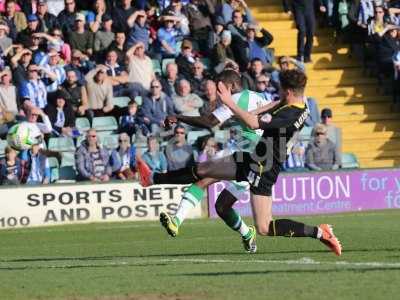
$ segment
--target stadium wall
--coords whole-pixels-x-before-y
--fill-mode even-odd
[[[273,190],[273,214],[282,216],[291,215],[331,214],[333,213],[388,209],[400,209],[400,169],[371,169],[369,170],[361,170],[326,172],[298,173],[287,173],[280,176]],[[209,199],[209,213],[210,217],[217,217],[214,206],[217,197],[224,187],[224,183],[220,182],[213,185],[208,191]],[[235,207],[239,211],[242,216],[251,216],[251,209],[249,203],[249,190],[245,190],[242,194]]]

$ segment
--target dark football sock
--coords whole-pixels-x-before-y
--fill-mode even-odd
[[[197,176],[196,170],[196,166],[192,166],[172,171],[170,171],[166,173],[154,173],[153,178],[153,183],[156,184],[188,184],[193,183],[201,179]]]
[[[317,238],[318,234],[318,227],[314,226],[310,226],[303,223],[287,219],[277,219],[279,220],[274,220],[270,222],[268,235],[271,236],[299,237],[308,237]]]

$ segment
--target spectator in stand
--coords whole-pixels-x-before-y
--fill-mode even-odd
[[[88,11],[87,10],[86,19],[89,29],[94,33],[96,33],[100,28],[102,23],[102,19],[105,14],[109,12],[109,10],[107,10],[107,8],[105,0],[97,0],[93,2],[92,10]]]
[[[264,66],[262,60],[258,58],[253,58],[250,64],[250,67],[248,71],[242,74],[242,83],[244,88],[249,90],[256,91],[257,87],[256,82],[258,77],[262,74],[264,70]]]
[[[82,13],[77,13],[75,19],[75,25],[74,30],[69,33],[68,38],[70,45],[73,50],[79,50],[90,57],[93,53],[94,37],[93,33],[85,29],[85,17]]]
[[[176,64],[171,62],[167,64],[166,69],[166,75],[161,78],[162,90],[165,93],[171,98],[176,96],[177,94],[177,83],[183,78],[178,72],[178,68]]]
[[[110,180],[112,173],[112,169],[110,165],[110,157],[107,150],[102,148],[98,142],[96,129],[88,129],[86,136],[86,140],[84,140],[75,153],[76,167],[78,175],[76,180],[84,181],[89,180],[92,182],[107,182]]]
[[[199,155],[197,159],[197,162],[201,163],[212,159],[215,157],[219,149],[217,144],[214,138],[211,135],[204,137],[201,143],[200,151]]]
[[[0,13],[4,14],[6,11],[6,4],[7,0],[0,0]],[[21,7],[20,7],[17,2],[15,5],[15,9],[18,13],[19,12],[21,11]]]
[[[25,14],[23,12],[17,11],[17,1],[15,0],[7,0],[6,5],[6,11],[4,14],[3,19],[7,22],[8,26],[10,29],[10,37],[14,40],[15,40],[18,33],[23,30],[27,27],[27,22]]]
[[[61,27],[64,36],[68,36],[68,34],[74,30],[75,25],[76,13],[77,13],[75,0],[65,0],[64,3],[64,9],[58,14],[57,18],[58,22]]]
[[[149,91],[151,82],[155,77],[152,60],[145,54],[145,48],[143,43],[139,41],[128,50],[126,54],[129,62],[128,69],[128,82],[135,84],[136,87],[143,95],[144,93],[143,89]]]
[[[31,185],[50,184],[50,170],[48,158],[42,153],[41,149],[40,144],[34,144],[30,150],[25,150],[20,153],[21,164],[23,177],[20,182]]]
[[[17,87],[21,85],[24,81],[28,80],[28,67],[30,64],[32,60],[32,52],[28,49],[24,49],[19,45],[14,47],[16,54],[10,59],[11,68],[13,75],[14,83]]]
[[[221,34],[221,41],[215,45],[212,51],[211,58],[212,65],[215,66],[214,70],[216,73],[220,73],[225,67],[228,62],[233,61],[235,60],[234,56],[233,51],[230,45],[231,45],[232,36],[229,30],[224,30]]]
[[[9,28],[6,22],[2,21],[0,23],[0,48],[4,56],[4,52],[11,46],[13,42],[11,38],[8,36]]]
[[[159,80],[156,79],[152,81],[151,86],[150,92],[147,97],[143,98],[142,111],[143,115],[145,124],[147,125],[150,131],[154,135],[160,133],[160,129],[164,127],[164,122],[166,117],[170,115],[174,115],[174,107],[172,99],[161,90],[161,84]]]
[[[305,167],[305,163],[306,159],[305,154],[306,148],[303,142],[297,139],[294,143],[294,144],[284,164],[284,170],[288,172],[302,172],[307,171],[309,170]]]
[[[279,66],[279,70],[274,70],[271,74],[271,79],[273,84],[278,87],[280,86],[280,82],[279,77],[280,72],[286,70],[290,69],[295,68],[304,72],[305,72],[305,67],[303,63],[302,62],[288,56],[281,56],[278,61]]]
[[[17,157],[17,153],[14,149],[9,146],[5,147],[5,158],[0,160],[0,185],[16,185],[20,184],[20,182],[22,175],[22,169],[21,160]]]
[[[189,21],[187,15],[187,8],[190,6],[185,5],[185,10],[183,7],[182,1],[180,0],[172,0],[170,5],[167,8],[165,13],[170,14],[178,18],[179,18],[180,27],[183,36],[189,36],[190,34]]]
[[[86,87],[78,82],[78,79],[75,70],[69,70],[66,74],[66,79],[63,84],[61,88],[65,95],[67,103],[67,105],[71,107],[74,112],[76,116],[81,117],[86,115],[88,107],[88,97]]]
[[[204,103],[204,104],[199,110],[201,115],[209,115],[221,105],[217,97],[217,89],[216,84],[213,80],[209,79],[207,79],[203,84],[204,97],[203,95]]]
[[[213,31],[209,42],[210,46],[209,44],[210,49],[213,49],[217,43],[218,44],[221,40],[221,35],[224,30],[225,23],[222,17],[220,16],[215,16],[214,21]]]
[[[311,62],[311,55],[313,43],[313,39],[315,31],[315,22],[314,1],[308,1],[304,0],[298,1],[292,1],[284,0],[283,3],[285,12],[292,16],[293,13],[296,24],[298,32],[297,39],[297,60],[301,62]],[[326,8],[320,1],[319,8],[322,13],[326,12]]]
[[[126,38],[126,36],[124,32],[116,32],[115,35],[115,39],[110,45],[107,50],[108,51],[115,50],[118,56],[118,64],[122,66],[125,66],[126,56],[127,49],[125,44]]]
[[[271,84],[270,76],[271,75],[262,73],[256,79],[256,90],[265,100],[272,101],[277,101],[280,99],[279,90]]]
[[[7,111],[0,105],[0,138],[6,138],[9,129],[14,123],[15,117],[11,112]]]
[[[197,94],[191,93],[191,89],[190,82],[185,79],[181,79],[178,84],[178,95],[173,98],[173,102],[178,113],[185,116],[200,116],[199,110],[203,105],[203,101]]]
[[[233,51],[235,57],[235,61],[239,64],[240,69],[242,72],[246,70],[248,66],[249,61],[248,57],[249,49],[249,44],[247,38],[247,28],[249,24],[254,23],[254,21],[250,14],[248,17],[248,23],[244,22],[244,17],[241,10],[235,10],[232,15],[233,22],[228,24],[228,29],[232,35],[232,40],[231,47]]]
[[[273,57],[270,51],[265,48],[270,45],[273,41],[273,37],[271,33],[269,33],[265,28],[261,28],[260,32],[263,36],[257,37],[257,33],[258,27],[253,24],[248,24],[247,27],[246,33],[249,52],[248,55],[248,60],[251,61],[256,58],[260,59],[264,66],[272,66],[273,61]]]
[[[51,100],[54,95],[60,88],[66,79],[66,73],[64,67],[60,63],[60,56],[56,49],[51,49],[48,53],[48,63],[44,64],[43,68],[47,71],[43,79],[44,83],[46,84],[48,95],[48,99]]]
[[[165,150],[168,166],[168,171],[178,170],[194,164],[193,150],[191,145],[187,144],[186,139],[186,131],[184,127],[180,125],[177,125],[174,130],[174,135],[171,139]]]
[[[193,50],[192,42],[188,39],[184,39],[181,46],[181,51],[175,60],[176,63],[178,67],[178,73],[182,75],[185,79],[190,80],[192,77],[193,70],[193,66],[196,61],[197,57]]]
[[[16,87],[12,84],[12,74],[9,68],[7,68],[0,72],[0,80],[1,78],[0,87],[0,108],[2,109],[3,113],[6,112],[11,113],[14,117],[18,114],[17,95]]]
[[[128,22],[127,22],[130,16],[135,12],[135,8],[131,5],[132,0],[121,0],[120,5],[115,7],[113,10],[112,19],[113,17],[113,28],[115,32],[121,32],[128,33],[129,31],[129,27]]]
[[[156,53],[155,54],[156,58],[160,60],[164,58],[175,58],[177,55],[177,41],[181,38],[182,34],[179,27],[179,18],[169,15],[165,15],[160,18],[162,25],[157,32],[157,42],[155,46]]]
[[[166,173],[168,169],[168,165],[167,160],[163,152],[159,151],[159,144],[156,137],[154,136],[149,136],[147,140],[147,144],[148,148],[146,152],[142,155],[142,158],[154,173]]]
[[[213,34],[212,29],[212,21],[211,19],[215,12],[217,5],[217,0],[193,0],[186,6],[186,10],[188,17],[191,35],[193,39],[197,41],[201,52],[202,52],[206,55],[210,54],[209,42]]]
[[[308,117],[305,122],[305,126],[311,127],[315,127],[317,124],[321,122],[320,115],[317,103],[315,99],[311,97],[306,97],[305,100],[309,113]]]
[[[31,36],[35,33],[39,32],[39,19],[36,14],[32,14],[27,16],[28,25],[27,28],[19,32],[17,36],[17,43],[23,44],[22,45],[26,48],[30,47],[31,40]]]
[[[49,34],[41,32],[36,33],[32,36],[37,37],[43,39],[39,42],[42,43],[46,43],[47,41],[47,47],[48,51],[52,49],[55,49],[60,55],[63,61],[63,64],[67,64],[71,62],[71,49],[68,43],[64,42],[61,30],[59,28],[56,28],[52,29],[51,34]],[[42,45],[38,44],[38,48]]]
[[[86,84],[86,88],[88,96],[88,106],[91,111],[91,115],[95,117],[99,116],[103,116],[112,112],[114,107],[112,99],[113,99],[113,89],[111,81],[107,75],[107,67],[103,65],[98,65],[96,68],[88,73],[85,78],[87,83]]]
[[[49,104],[46,109],[46,112],[51,122],[53,130],[53,134],[57,136],[67,136],[74,137],[75,119],[75,114],[72,108],[67,104],[66,99],[69,96],[61,90],[56,93],[55,100],[55,104]]]
[[[306,165],[310,170],[317,171],[321,171],[334,170],[338,169],[341,163],[339,157],[337,146],[328,138],[327,134],[327,130],[326,126],[322,124],[318,124],[315,128],[314,135],[314,139],[308,145],[306,151]]]
[[[193,93],[196,94],[202,98],[204,98],[204,85],[209,78],[210,78],[204,69],[205,69],[203,63],[199,60],[195,60],[197,61],[193,64],[191,77],[189,80],[191,84]]]
[[[131,100],[128,104],[127,114],[122,115],[120,122],[120,126],[119,131],[120,133],[124,132],[126,133],[131,137],[136,134],[147,136],[149,133],[149,131],[144,121],[144,118],[142,114],[138,114],[138,107],[137,103],[133,100]]]
[[[249,9],[245,1],[243,0],[227,0],[222,6],[222,17],[224,21],[224,24],[227,24],[233,21],[233,12],[236,10],[244,11],[245,12],[245,16],[248,22],[252,22],[250,21],[254,19],[253,18]]]
[[[133,13],[128,19],[127,21],[130,29],[127,40],[127,47],[129,48],[138,43],[138,42],[142,42],[145,48],[145,51],[149,52],[150,36],[150,30],[146,22],[147,17],[146,12],[142,10],[138,10]]]
[[[54,29],[59,27],[58,21],[55,15],[54,15],[48,11],[48,7],[47,0],[38,0],[37,3],[37,10],[36,15],[38,15],[40,27],[39,25],[40,30],[38,31],[43,32],[50,32]]]
[[[34,64],[30,64],[28,68],[28,80],[22,83],[19,88],[19,94],[21,99],[23,99],[22,103],[24,107],[30,107],[34,106],[42,109],[46,107],[47,103],[47,90],[44,82],[40,79],[39,75],[39,71],[43,71],[47,75],[55,79],[54,74],[49,72],[43,68],[39,67]]]
[[[110,161],[114,177],[122,180],[131,179],[135,179],[136,167],[136,148],[134,144],[131,144],[129,135],[125,133],[121,133],[119,136],[119,146],[112,151]]]
[[[105,13],[102,17],[102,25],[100,29],[101,30],[96,31],[94,38],[94,53],[97,57],[97,61],[102,61],[104,59],[105,53],[107,48],[111,45],[115,38],[115,34],[112,30],[112,25],[113,21],[110,15],[106,14]]]
[[[321,123],[326,127],[327,131],[327,136],[337,147],[339,154],[339,156],[341,156],[342,140],[342,133],[341,128],[336,127],[333,122],[333,117],[332,110],[329,108],[325,108],[321,110]],[[339,157],[338,161],[341,161],[341,157]]]
[[[79,84],[83,85],[86,83],[85,79],[85,75],[91,70],[95,68],[95,64],[89,60],[88,56],[84,55],[81,51],[77,50],[73,50],[72,52],[71,63],[69,64],[64,67],[67,73],[69,70],[75,71]]]

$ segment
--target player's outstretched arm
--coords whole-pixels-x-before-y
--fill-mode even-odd
[[[192,126],[209,129],[213,128],[215,126],[220,124],[219,120],[212,114],[207,114],[209,115],[195,116],[185,116],[181,115],[173,116],[168,117],[168,121],[170,124],[175,123],[178,121],[185,123]]]
[[[270,103],[269,103],[254,110],[250,111],[251,114],[256,115],[258,116],[267,112],[269,112],[274,109],[278,107],[282,103],[279,101],[274,101]]]
[[[222,102],[231,109],[232,112],[251,129],[256,129],[260,128],[259,123],[258,116],[251,113],[243,110],[234,102],[232,98],[230,89],[228,89],[222,82],[218,82],[218,90],[217,92]]]

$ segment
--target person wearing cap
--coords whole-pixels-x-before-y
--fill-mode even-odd
[[[193,66],[197,59],[198,59],[197,55],[193,52],[193,48],[192,43],[189,39],[184,39],[181,45],[181,51],[175,60],[175,61],[178,66],[178,72],[189,81],[192,77],[193,71]]]
[[[97,59],[100,61],[104,59],[105,53],[107,48],[111,45],[115,38],[115,34],[112,30],[112,27],[113,21],[110,14],[104,14],[102,17],[102,25],[100,29],[95,33],[94,40],[94,52],[97,53]]]
[[[314,130],[313,136],[313,140],[309,143],[306,149],[306,165],[310,170],[317,171],[323,171],[334,170],[338,169],[341,163],[339,157],[338,149],[336,145],[328,138],[327,133],[327,127],[323,124],[317,124]]]
[[[175,58],[177,55],[177,41],[181,38],[182,34],[179,27],[178,18],[174,16],[169,15],[165,15],[160,18],[162,25],[157,32],[157,42],[155,46],[156,54],[157,59],[168,58]]]
[[[28,25],[27,28],[19,32],[17,36],[17,43],[19,43],[23,45],[23,46],[27,48],[30,46],[31,40],[31,36],[35,33],[39,32],[39,20],[37,16],[38,15],[32,14],[27,16]]]
[[[68,36],[68,34],[74,30],[75,24],[75,16],[77,12],[76,4],[75,0],[64,0],[64,9],[58,14],[57,18],[58,22],[61,27],[64,36]]]
[[[69,95],[62,90],[56,91],[55,101],[47,106],[45,110],[50,120],[53,129],[53,133],[57,136],[73,136],[73,130],[75,126],[75,114],[71,107],[66,100]]]
[[[37,10],[36,15],[38,16],[40,25],[39,24],[40,32],[51,32],[54,28],[58,28],[59,27],[59,23],[58,22],[57,17],[48,11],[48,7],[47,0],[38,0],[37,3]],[[53,1],[52,4],[53,6]]]
[[[147,16],[145,11],[141,10],[137,10],[128,18],[127,22],[130,29],[127,38],[127,47],[129,48],[138,42],[142,42],[147,52],[149,48],[150,36],[150,30],[146,22]]]
[[[71,47],[74,51],[75,49],[79,50],[90,57],[93,53],[94,34],[86,29],[85,26],[86,21],[85,16],[81,13],[77,13],[75,16],[75,27],[73,31],[69,33],[68,38],[69,43]]]

